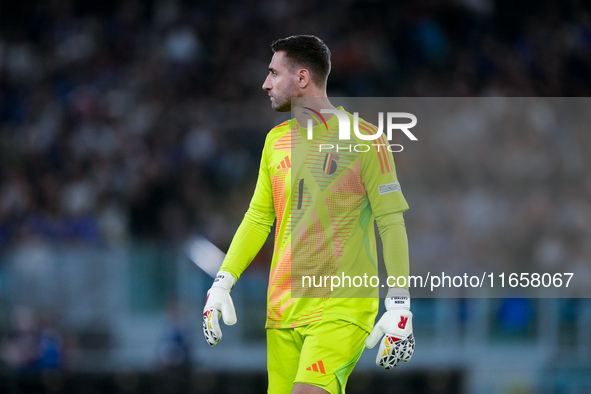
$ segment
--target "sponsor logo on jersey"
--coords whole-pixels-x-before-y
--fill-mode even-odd
[[[280,163],[277,167],[277,169],[287,169],[291,168],[291,162],[289,158],[289,156],[286,156]]]

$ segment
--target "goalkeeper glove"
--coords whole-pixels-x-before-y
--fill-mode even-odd
[[[203,312],[203,329],[205,338],[209,345],[213,347],[219,343],[222,337],[222,334],[219,322],[220,313],[226,325],[234,325],[237,321],[234,305],[230,296],[230,292],[236,281],[232,274],[224,271],[219,271],[213,283],[212,287],[208,290],[206,303]]]
[[[380,319],[366,340],[365,345],[371,350],[378,342],[382,337],[376,360],[376,364],[386,369],[390,369],[399,365],[401,361],[407,362],[411,359],[415,346],[415,341],[412,331],[412,314],[410,311],[410,301],[409,290],[402,288],[391,288],[389,291],[385,300],[386,311]]]

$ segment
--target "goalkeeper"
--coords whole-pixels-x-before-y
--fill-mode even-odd
[[[220,315],[226,325],[236,324],[236,316],[230,293],[231,289],[265,242],[275,218],[277,223],[267,298],[267,359],[269,379],[268,393],[344,393],[347,380],[364,348],[372,348],[380,342],[376,363],[387,370],[412,357],[414,346],[408,288],[390,288],[385,301],[387,311],[374,326],[379,306],[378,292],[347,294],[330,291],[330,284],[304,287],[302,278],[357,273],[376,275],[377,256],[373,223],[375,217],[384,246],[384,259],[389,276],[409,278],[408,244],[402,212],[408,209],[397,179],[392,155],[377,145],[387,146],[387,141],[383,135],[372,144],[369,152],[319,151],[318,141],[328,144],[364,143],[356,135],[349,141],[339,140],[339,115],[346,115],[353,125],[353,115],[331,105],[326,95],[326,82],[330,69],[330,50],[316,36],[294,36],[275,41],[271,46],[274,53],[263,88],[269,95],[272,108],[280,112],[293,112],[296,117],[273,128],[267,136],[262,155],[256,188],[248,210],[234,237],[223,264],[208,294],[203,317],[203,328],[207,342],[213,347],[221,340]],[[376,127],[359,119],[359,131],[367,136],[378,133]],[[305,106],[291,107],[293,97],[305,100]],[[314,118],[317,124],[307,131],[308,118]],[[328,117],[326,109],[338,116]]]

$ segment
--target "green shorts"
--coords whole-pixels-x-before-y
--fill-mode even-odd
[[[348,378],[364,349],[364,342],[368,335],[367,331],[352,323],[342,320],[319,322],[287,329],[267,329],[267,360],[269,380],[268,394],[290,394],[295,383],[305,383],[320,387],[332,394],[340,394],[345,393],[345,386]]]

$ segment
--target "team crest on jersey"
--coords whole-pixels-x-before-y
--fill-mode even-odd
[[[331,175],[335,173],[338,167],[339,155],[328,153],[330,154],[326,154],[323,167],[323,172],[326,174]]]
[[[394,183],[385,184],[379,186],[379,194],[382,195],[402,190],[398,182],[394,182]]]

